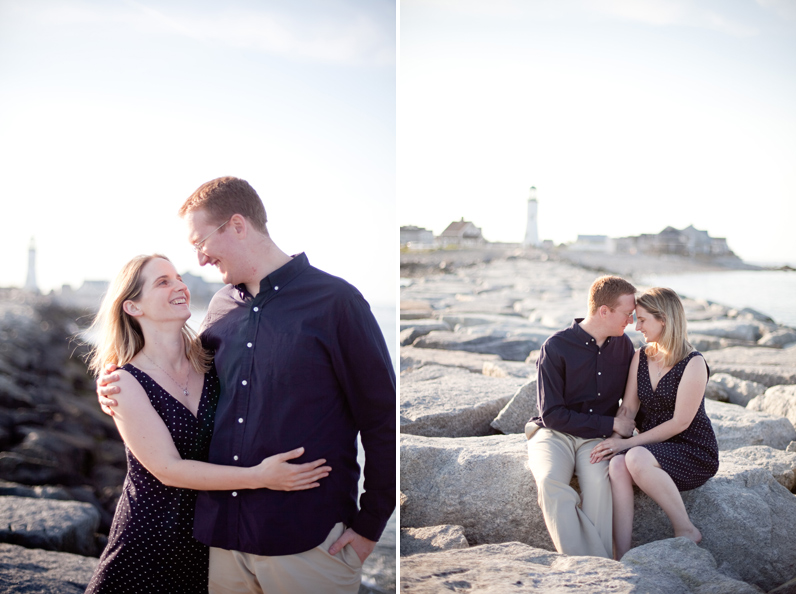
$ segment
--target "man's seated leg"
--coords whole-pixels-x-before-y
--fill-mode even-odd
[[[591,521],[580,508],[581,498],[570,485],[575,467],[575,437],[543,427],[528,441],[529,465],[537,485],[538,501],[543,513],[547,527],[557,551],[571,555],[589,555],[606,556],[600,535]]]
[[[578,478],[581,494],[581,509],[598,533],[605,552],[598,556],[605,556],[611,558],[613,549],[612,540],[612,498],[610,482],[608,475],[609,463],[607,459],[592,465],[590,461],[590,454],[595,445],[601,442],[601,439],[584,439],[576,438],[577,443],[575,467],[575,473]]]

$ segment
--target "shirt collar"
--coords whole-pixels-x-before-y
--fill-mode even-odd
[[[272,272],[260,281],[260,295],[271,289],[281,288],[290,282],[310,266],[307,256],[304,252],[291,256],[291,260],[276,270]],[[244,284],[234,285],[242,297],[249,295]]]
[[[583,340],[588,343],[594,341],[594,337],[593,337],[587,332],[581,328],[580,323],[586,318],[575,318],[571,327],[570,328],[575,332],[578,339]],[[611,341],[612,337],[607,337],[605,342],[603,343],[603,347],[607,346]]]

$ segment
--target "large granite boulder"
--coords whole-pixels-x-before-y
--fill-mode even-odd
[[[401,528],[400,552],[401,556],[455,549],[469,548],[462,526],[443,525],[419,528]]]
[[[400,324],[400,344],[403,346],[410,345],[419,337],[427,334],[432,331],[448,331],[452,329],[448,324],[437,319],[417,319],[419,320],[403,321]]]
[[[401,509],[402,527],[418,527],[450,524],[462,526],[470,545],[516,541],[553,551],[538,503],[535,483],[527,465],[527,443],[523,435],[494,436],[475,438],[443,439],[403,435],[401,442],[401,486],[405,499]],[[788,518],[796,517],[796,497],[778,482],[768,470],[724,459],[718,475],[699,488],[682,494],[689,516],[703,534],[702,548],[709,550],[721,566],[730,568],[745,580],[768,590],[794,577],[789,574],[796,565],[796,535]],[[645,494],[638,492],[635,499],[634,546],[674,536],[671,526],[662,510]]]
[[[796,343],[796,330],[791,328],[783,327],[769,332],[763,335],[763,337],[758,341],[758,345],[772,347],[785,347]]]
[[[474,373],[482,373],[485,364],[492,362],[496,363],[503,361],[498,355],[473,353],[462,351],[451,351],[432,349],[417,348],[410,346],[402,346],[400,350],[401,366],[401,371],[412,371],[427,365],[436,365],[461,368]]]
[[[400,408],[400,432],[437,437],[455,437],[488,435],[494,432],[489,425],[523,382],[521,378],[496,378],[472,373],[459,369],[437,366],[425,366],[419,370],[401,375]]]
[[[718,570],[710,553],[682,537],[650,544],[629,552],[621,562],[597,557],[572,557],[534,548],[517,542],[485,545],[466,549],[414,555],[401,560],[401,592],[416,594],[435,594],[448,591],[499,594],[507,592],[526,593],[627,594],[759,594],[758,588],[727,576]]]
[[[480,544],[519,541],[538,547],[552,550],[553,546],[537,503],[536,485],[527,464],[527,442],[524,435],[494,436],[471,438],[432,438],[402,434],[401,440],[400,466],[401,470],[401,490],[405,498],[400,514],[401,526],[405,528],[416,528],[441,525],[462,525],[469,544]]]
[[[521,386],[492,422],[491,427],[504,434],[519,433],[524,433],[526,423],[533,417],[538,416],[537,399],[537,379],[533,378]]]
[[[711,376],[706,391],[705,397],[723,402],[727,402],[745,407],[750,400],[765,392],[766,386],[756,382],[740,379],[725,373],[716,373]]]
[[[796,567],[796,536],[791,519],[796,517],[796,497],[778,482],[766,468],[737,467],[733,464],[721,465],[717,475],[700,488],[682,493],[683,502],[694,525],[701,531],[703,538],[700,547],[710,551],[722,571],[736,573],[743,581],[754,584],[767,591],[791,579]],[[661,509],[646,495],[640,492],[636,494],[633,539],[634,546],[674,536],[669,521]]]
[[[760,324],[752,320],[736,319],[718,319],[720,320],[700,321],[688,321],[688,330],[689,334],[693,333],[752,342],[759,340],[763,334]]]
[[[796,430],[791,422],[783,417],[749,410],[737,405],[705,399],[705,408],[715,432],[720,450],[729,450],[750,445],[765,445],[777,449],[784,450],[792,440],[796,440]]]
[[[0,585],[4,594],[83,594],[92,576],[98,562],[96,558],[67,553],[25,548],[21,546],[3,543],[0,547]]]
[[[457,350],[478,353],[499,355],[502,359],[512,361],[524,361],[532,350],[539,348],[546,338],[541,332],[536,336],[507,336],[503,333],[488,331],[481,333],[474,333],[435,331],[420,337],[412,345],[418,348],[424,348],[448,350]]]
[[[706,352],[705,357],[712,373],[726,373],[738,378],[757,382],[769,387],[777,385],[796,384],[796,348],[780,349],[756,347],[736,347]]]
[[[759,411],[787,418],[792,423],[796,424],[796,385],[781,385],[771,387],[762,394],[751,400],[747,405],[747,410]]]
[[[765,446],[746,446],[728,451],[720,452],[720,467],[722,474],[737,475],[752,470],[763,468],[770,472],[774,478],[788,490],[793,491],[796,486],[796,451],[779,450]]]
[[[8,496],[0,498],[0,542],[19,545],[30,548],[37,548],[86,555],[94,555],[98,553],[95,540],[95,536],[100,520],[100,515],[92,505],[82,502]]]

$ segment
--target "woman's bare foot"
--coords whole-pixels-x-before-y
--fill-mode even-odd
[[[702,537],[701,533],[693,524],[690,528],[680,531],[675,531],[675,537],[680,537],[682,536],[688,538],[697,544],[701,543]]]

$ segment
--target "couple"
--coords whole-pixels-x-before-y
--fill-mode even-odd
[[[310,266],[305,254],[289,257],[273,243],[266,228],[266,214],[259,196],[245,180],[225,176],[202,185],[179,209],[200,264],[217,266],[226,284],[212,299],[198,339],[188,328],[190,293],[173,266],[164,256],[138,256],[126,265],[111,286],[95,323],[100,335],[89,365],[99,376],[100,402],[111,410],[127,448],[128,472],[106,546],[87,592],[163,593],[308,592],[358,592],[363,561],[372,551],[395,506],[395,374],[385,342],[365,300],[352,285]],[[359,467],[356,460],[358,432],[366,454],[365,489],[357,506]]]
[[[543,345],[537,362],[539,415],[526,424],[530,467],[537,485],[539,503],[556,550],[569,555],[586,555],[620,559],[631,548],[634,496],[634,483],[662,508],[673,525],[674,533],[700,543],[701,534],[689,519],[680,492],[700,487],[718,471],[718,445],[703,404],[709,370],[703,358],[687,340],[685,311],[678,296],[672,289],[652,288],[635,299],[636,287],[619,277],[607,276],[597,279],[590,287],[587,318],[575,320],[572,326],[551,336]],[[648,345],[635,352],[623,330],[634,318]],[[574,471],[578,478],[582,497],[569,485]]]

